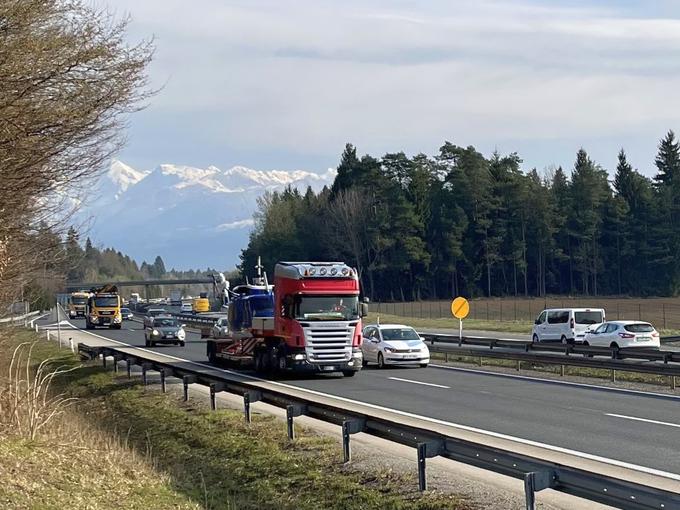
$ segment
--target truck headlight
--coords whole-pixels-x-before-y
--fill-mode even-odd
[[[120,323],[122,321],[121,316],[115,316],[113,320],[114,323]]]
[[[295,354],[293,357],[294,360],[299,361],[305,360],[305,354]]]
[[[92,317],[91,315],[90,321],[94,323],[98,322],[99,319],[98,316],[94,315]]]

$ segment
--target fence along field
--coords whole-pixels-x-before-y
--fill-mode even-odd
[[[665,329],[680,329],[680,298],[637,298],[569,297],[550,298],[504,298],[476,299],[470,300],[470,312],[468,319],[476,320],[533,322],[541,311],[546,308],[605,308],[607,320],[640,320],[650,322],[658,328]],[[389,302],[375,302],[371,307],[374,312],[410,318],[436,319],[449,318],[453,320],[450,310],[450,301]]]

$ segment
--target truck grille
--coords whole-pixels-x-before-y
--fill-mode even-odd
[[[352,342],[355,329],[357,322],[334,321],[330,322],[315,322],[302,324],[305,341],[305,350],[309,363],[326,363],[345,362],[350,360],[352,355]]]

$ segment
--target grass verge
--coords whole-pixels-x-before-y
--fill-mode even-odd
[[[382,509],[415,510],[468,508],[465,502],[455,496],[434,492],[420,495],[415,476],[405,476],[389,471],[364,472],[342,465],[341,449],[335,440],[300,429],[296,441],[288,441],[283,423],[274,417],[254,415],[251,426],[245,425],[242,412],[227,410],[210,412],[197,400],[183,405],[173,393],[163,394],[105,371],[98,366],[87,366],[63,375],[55,383],[59,392],[78,399],[76,405],[38,441],[9,437],[0,439],[1,477],[12,482],[0,488],[0,508],[165,508],[248,509]],[[43,342],[35,352],[36,357],[57,357],[61,366],[74,366],[79,363],[74,357]]]

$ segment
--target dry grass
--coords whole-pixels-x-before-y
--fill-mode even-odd
[[[0,460],[0,508],[7,509],[153,509],[197,509],[201,506],[172,488],[169,477],[155,472],[150,456],[141,455],[126,443],[125,434],[111,434],[96,427],[73,407],[68,406],[77,401],[54,390],[59,378],[77,368],[78,362],[69,352],[56,350],[53,344],[38,342],[33,334],[25,331],[2,329],[0,333],[0,370],[4,375],[0,381]]]

